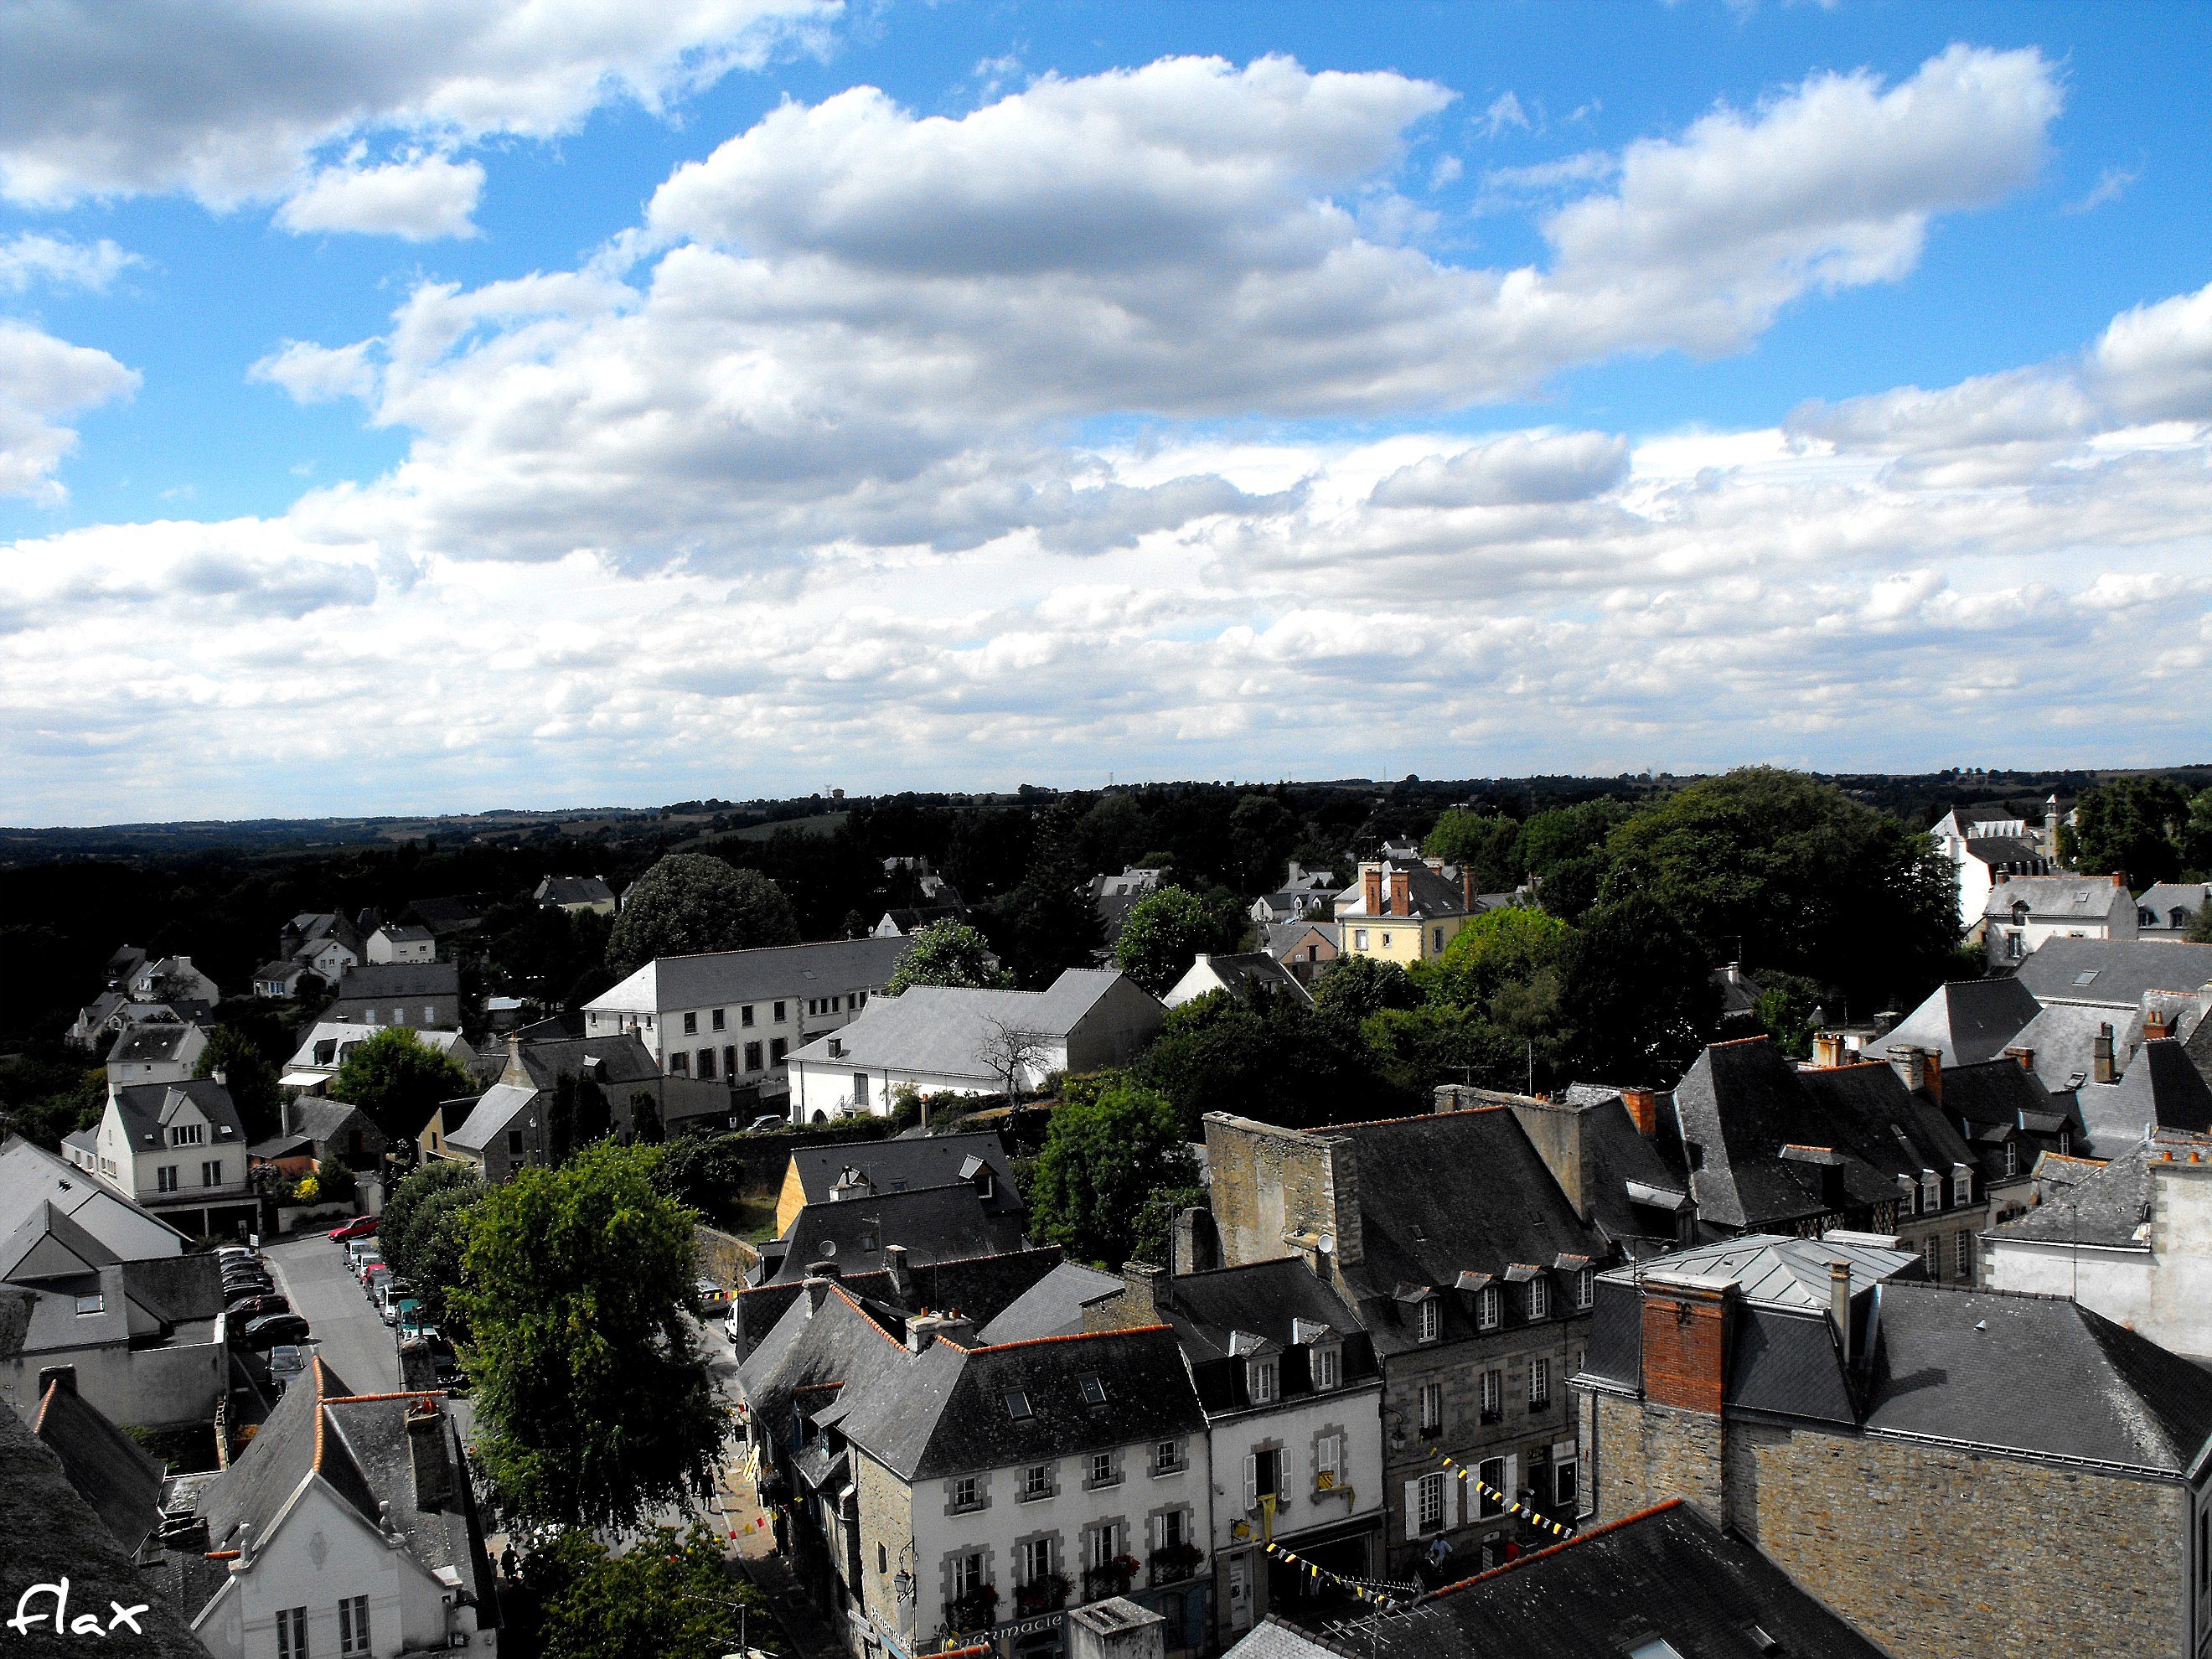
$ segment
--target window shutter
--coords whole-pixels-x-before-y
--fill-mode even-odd
[[[1421,1522],[1419,1502],[1419,1480],[1416,1479],[1405,1482],[1405,1494],[1406,1535],[1409,1540],[1418,1538],[1421,1532]]]
[[[1164,1547],[1165,1539],[1165,1515],[1157,1513],[1149,1518],[1150,1548],[1156,1551]]]
[[[1505,1457],[1504,1491],[1508,1499],[1517,1499],[1519,1494],[1518,1476],[1518,1461],[1517,1453]]]
[[[1243,1458],[1243,1507],[1248,1512],[1256,1508],[1259,1501],[1256,1454],[1248,1453]]]

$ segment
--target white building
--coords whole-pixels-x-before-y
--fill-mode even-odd
[[[1984,904],[1984,945],[1992,968],[2018,963],[2051,939],[2132,940],[2137,936],[2137,906],[2123,874],[2103,877],[2010,877],[1999,872]]]
[[[913,943],[902,938],[860,939],[655,958],[585,1006],[586,1037],[635,1032],[667,1074],[752,1081],[781,1075],[791,1051],[854,1018],[888,980]]]
[[[1928,833],[1952,867],[1958,892],[1960,930],[1968,935],[1981,926],[1989,893],[1998,874],[2036,876],[2053,874],[2058,816],[2055,795],[2046,802],[2046,817],[2040,836],[2020,818],[1970,817],[1962,819],[1957,811],[1948,812]]]
[[[1165,1007],[1174,1008],[1212,993],[1224,992],[1249,1002],[1256,995],[1277,995],[1309,1006],[1312,1001],[1307,988],[1272,953],[1262,951],[1243,953],[1198,953],[1192,965],[1163,998]]]
[[[2160,1130],[2083,1175],[2081,1160],[2048,1160],[2039,1174],[2044,1198],[2037,1209],[1983,1235],[1983,1283],[1989,1288],[2068,1297],[2169,1349],[2203,1361],[2212,1357],[2212,1137]]]
[[[1048,1073],[1084,1072],[1127,1063],[1151,1041],[1164,1018],[1164,1005],[1116,969],[1068,969],[1043,993],[917,986],[894,998],[876,998],[848,1027],[790,1054],[791,1118],[800,1124],[854,1113],[890,1114],[896,1091],[908,1087],[921,1094],[985,1095],[1005,1091],[1011,1073],[1017,1091],[1034,1090]]]
[[[204,1032],[195,1024],[165,1022],[134,1025],[118,1036],[106,1059],[106,1073],[110,1089],[133,1085],[189,1080],[209,1042]]]
[[[208,1079],[113,1087],[99,1126],[64,1138],[64,1156],[115,1191],[190,1236],[223,1234],[258,1225],[259,1206],[248,1184],[246,1142],[236,1109],[224,1085]]]
[[[430,963],[436,960],[435,938],[427,927],[386,923],[371,934],[366,944],[368,962],[374,964]]]
[[[342,1067],[349,1055],[363,1042],[396,1027],[349,1020],[325,1020],[318,1022],[288,1063],[279,1082],[285,1087],[319,1091]],[[414,1037],[425,1046],[448,1055],[465,1068],[473,1066],[476,1053],[459,1030],[414,1029]]]

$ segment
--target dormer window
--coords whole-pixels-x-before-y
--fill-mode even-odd
[[[1316,1346],[1310,1353],[1310,1370],[1312,1385],[1316,1391],[1330,1391],[1340,1386],[1340,1348],[1336,1343]]]
[[[194,1146],[203,1144],[204,1138],[204,1125],[196,1122],[181,1122],[171,1126],[169,1132],[169,1145],[173,1146]]]
[[[1925,1211],[1931,1213],[1941,1210],[1943,1203],[1942,1179],[1932,1171],[1923,1175],[1921,1182],[1921,1196]]]
[[[1441,1336],[1441,1303],[1439,1298],[1431,1296],[1425,1298],[1417,1304],[1416,1326],[1418,1340],[1425,1343],[1437,1341]]]
[[[2005,1172],[2008,1176],[2016,1176],[2019,1173],[2020,1162],[2018,1142],[2009,1140],[2005,1143],[2004,1151]],[[2061,1139],[2062,1154],[2065,1152],[2070,1145],[2070,1135],[2062,1132]]]
[[[1531,1321],[1539,1321],[1547,1318],[1549,1314],[1550,1286],[1548,1279],[1540,1274],[1528,1282],[1528,1311]]]
[[[1475,1322],[1479,1331],[1492,1331],[1498,1329],[1502,1322],[1502,1294],[1497,1286],[1490,1286],[1479,1291],[1475,1301]]]
[[[1956,1206],[1965,1206],[1972,1203],[1972,1172],[1962,1167],[1954,1169],[1952,1184],[1952,1202]]]
[[[1279,1395],[1278,1362],[1273,1358],[1251,1359],[1247,1365],[1247,1381],[1251,1404],[1257,1406],[1273,1402]]]
[[[1587,1310],[1592,1307],[1594,1301],[1595,1269],[1588,1266],[1577,1270],[1575,1279],[1575,1306],[1580,1310]]]

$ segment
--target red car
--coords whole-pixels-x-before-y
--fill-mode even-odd
[[[331,1241],[342,1243],[356,1238],[374,1236],[378,1230],[378,1218],[372,1216],[362,1216],[344,1223],[329,1231],[328,1237]]]

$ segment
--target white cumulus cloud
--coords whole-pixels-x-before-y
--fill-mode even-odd
[[[27,231],[0,240],[0,292],[21,294],[35,286],[104,292],[124,270],[144,262],[105,237],[91,243]]]
[[[62,491],[53,475],[62,458],[75,446],[76,433],[64,422],[70,416],[131,393],[141,378],[105,351],[70,343],[23,324],[0,319],[0,495],[24,495],[58,500]]]
[[[296,232],[332,231],[393,234],[412,241],[477,235],[473,216],[486,177],[482,164],[474,161],[457,162],[436,155],[376,165],[343,164],[319,170],[281,204],[276,219],[283,228]]]

